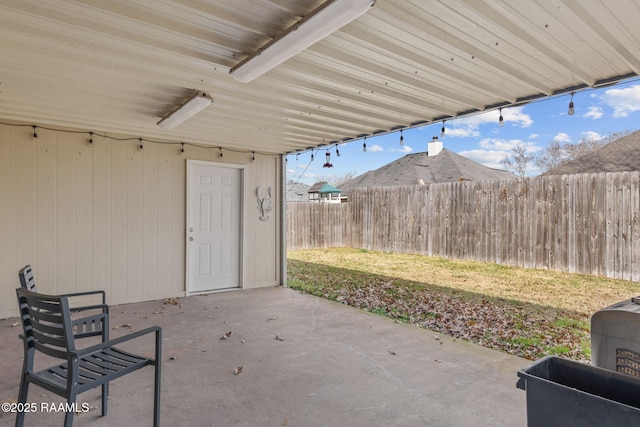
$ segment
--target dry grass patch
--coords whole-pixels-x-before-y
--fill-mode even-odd
[[[601,308],[640,293],[640,284],[596,277],[502,266],[494,264],[452,260],[414,255],[381,253],[349,249],[323,250],[289,252],[289,283],[291,287],[406,322],[411,323],[530,359],[535,359],[549,354],[562,355],[580,360],[588,360],[590,356],[589,316]]]
[[[340,248],[289,252],[288,259],[323,264],[351,270],[381,275],[458,290],[483,294],[489,296],[575,311],[587,315],[621,300],[640,294],[640,283],[631,282],[600,277],[545,270],[536,270],[470,261],[451,260],[442,258],[405,254],[391,254],[362,250]]]

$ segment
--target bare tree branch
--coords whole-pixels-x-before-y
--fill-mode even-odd
[[[524,145],[519,145],[512,148],[511,152],[505,154],[501,162],[505,169],[522,178],[526,176],[529,164],[536,158],[533,154],[529,153]]]

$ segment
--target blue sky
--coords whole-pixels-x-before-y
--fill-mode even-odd
[[[563,142],[578,142],[584,137],[598,139],[612,132],[640,129],[640,80],[634,79],[617,85],[599,89],[588,89],[576,92],[574,96],[575,113],[572,117],[567,114],[570,94],[545,99],[522,106],[503,109],[504,127],[498,125],[499,111],[491,111],[464,118],[447,120],[445,124],[445,137],[441,140],[445,148],[487,166],[501,169],[500,160],[516,145],[524,145],[529,152],[534,153],[545,149],[554,139]],[[409,153],[424,152],[433,136],[440,137],[442,122],[403,131],[404,145],[399,144],[400,132],[367,138],[367,153],[362,150],[363,140],[339,145],[340,157],[336,156],[335,149],[330,150],[333,168],[322,168],[325,161],[325,150],[314,151],[314,160],[311,162],[311,151],[288,155],[287,178],[311,185],[319,180],[331,182],[351,172],[357,176],[370,170],[376,169]],[[527,175],[534,176],[540,172],[532,165]]]

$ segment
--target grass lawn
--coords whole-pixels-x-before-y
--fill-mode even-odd
[[[290,287],[433,330],[533,360],[550,354],[588,361],[590,357],[590,316],[599,309],[640,294],[640,283],[544,270],[535,270],[485,263],[453,260],[415,255],[382,253],[356,249],[322,249],[288,252],[288,279]]]

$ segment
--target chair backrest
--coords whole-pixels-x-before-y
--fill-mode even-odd
[[[37,292],[35,280],[31,265],[26,265],[18,273],[20,281],[22,287],[32,292]]]
[[[67,352],[75,350],[74,338],[67,296],[52,296],[35,293],[23,288],[18,288],[16,290],[25,340],[25,350],[34,349],[51,356],[67,360]]]

